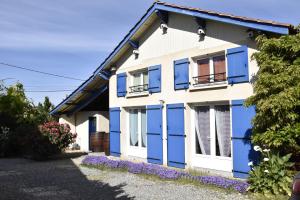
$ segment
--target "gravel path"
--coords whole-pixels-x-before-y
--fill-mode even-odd
[[[248,199],[246,196],[235,193],[227,193],[223,190],[215,188],[178,184],[172,181],[149,180],[134,174],[119,172],[104,171],[82,167],[78,166],[81,161],[82,157],[74,159],[65,159],[43,162],[37,162],[21,159],[0,159],[0,199],[11,200],[19,199],[26,200],[48,199],[55,200],[60,200],[67,199],[73,200],[83,199],[92,200],[127,199],[179,199],[190,200],[200,199],[211,200],[226,199],[231,200]]]

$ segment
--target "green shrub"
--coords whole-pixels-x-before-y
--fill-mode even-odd
[[[291,153],[281,157],[279,154],[272,154],[268,149],[262,150],[259,146],[255,146],[255,151],[261,151],[261,161],[259,165],[253,167],[248,180],[250,184],[249,190],[255,192],[262,193],[265,195],[272,194],[277,195],[281,194],[290,196],[291,194],[292,173],[290,169],[294,164],[288,161],[291,157]],[[249,165],[253,165],[250,162]]]
[[[59,153],[60,151],[56,144],[52,144],[48,137],[42,134],[36,126],[31,124],[23,124],[17,127],[13,130],[6,128],[2,127],[0,130],[0,157],[19,156],[25,156],[31,158],[35,160],[45,160],[49,158],[49,156]]]
[[[10,128],[1,126],[0,129],[0,157],[2,157],[6,156],[6,153],[9,146],[8,144],[9,136],[9,129]]]

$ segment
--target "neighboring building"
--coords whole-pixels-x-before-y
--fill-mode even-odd
[[[146,13],[87,81],[57,107],[51,113],[61,115],[61,121],[70,123],[79,135],[78,142],[83,150],[88,150],[88,117],[99,115],[99,129],[106,129],[108,105],[110,109],[110,151],[111,155],[181,168],[200,168],[220,171],[241,178],[246,177],[249,170],[248,161],[255,160],[256,156],[250,145],[251,119],[255,113],[254,107],[246,108],[242,105],[246,98],[253,94],[251,79],[258,69],[256,62],[250,58],[257,48],[253,38],[257,33],[262,32],[271,36],[275,36],[289,33],[291,25],[230,15],[193,8],[178,6],[156,1]],[[93,111],[86,112],[80,111],[88,105]],[[104,100],[109,95],[109,103]],[[94,107],[88,104],[93,102]],[[102,123],[100,118],[105,119]]]

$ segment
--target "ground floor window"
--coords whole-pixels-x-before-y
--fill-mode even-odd
[[[146,121],[146,109],[142,108],[138,108],[140,109],[130,109],[129,114],[129,120],[130,146],[139,147],[143,147],[143,148],[147,146],[147,142],[146,127],[147,126]]]
[[[231,157],[231,147],[230,114],[230,110],[229,105],[212,105],[208,106],[195,106],[195,143],[196,154],[208,155],[217,156],[227,157]]]

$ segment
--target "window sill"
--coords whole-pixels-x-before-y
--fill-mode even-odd
[[[149,94],[149,92],[147,91],[143,91],[145,92],[133,93],[128,93],[130,94],[126,95],[126,98],[131,98],[144,96],[148,96]]]
[[[194,154],[194,157],[199,158],[207,158],[211,159],[224,160],[232,160],[232,157],[217,156],[200,154]]]
[[[228,82],[226,81],[222,81],[224,82],[214,82],[203,84],[192,85],[189,90],[191,91],[200,90],[214,89],[217,88],[227,88],[228,86]]]

